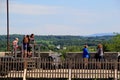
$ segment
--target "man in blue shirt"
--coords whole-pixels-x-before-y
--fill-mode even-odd
[[[83,49],[83,55],[84,67],[86,68],[88,64],[88,60],[90,56],[89,54],[88,47],[86,44]]]

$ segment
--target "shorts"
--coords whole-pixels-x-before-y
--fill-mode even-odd
[[[88,58],[83,58],[84,62],[87,63],[88,63]]]
[[[27,50],[27,43],[23,43],[23,50]]]
[[[28,52],[32,51],[32,47],[30,46],[28,46],[27,49]]]
[[[99,56],[99,57],[95,59],[98,61],[104,62],[102,61],[104,61],[104,57],[103,56]]]

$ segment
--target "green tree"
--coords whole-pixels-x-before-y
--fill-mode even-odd
[[[105,51],[112,51],[119,52],[120,50],[120,34],[116,34],[112,39],[106,42],[104,42],[103,46]]]
[[[120,51],[120,34],[117,34],[117,35],[113,37],[112,42],[113,40],[113,45],[110,47],[113,47],[113,50],[118,51],[116,52]]]

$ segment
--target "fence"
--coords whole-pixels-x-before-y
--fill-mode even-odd
[[[85,79],[89,78],[93,79],[107,79],[109,78],[120,79],[120,62],[117,60],[113,60],[115,61],[110,60],[98,61],[94,59],[90,59],[86,66],[83,59],[69,59],[59,60],[51,58],[25,58],[27,59],[22,58],[4,57],[2,58],[0,58],[0,78],[23,78],[24,75],[26,75],[25,78],[58,78],[65,78],[70,80],[73,79]],[[27,68],[26,74],[24,74],[24,70],[26,64]]]

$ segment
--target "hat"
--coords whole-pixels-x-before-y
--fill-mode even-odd
[[[18,41],[20,39],[16,38],[14,39]]]

